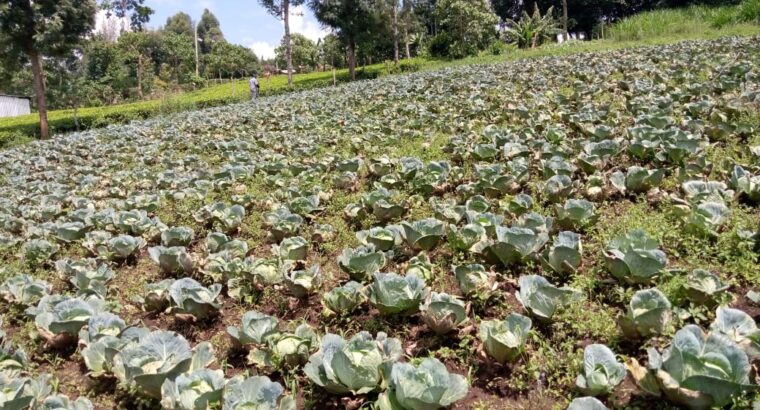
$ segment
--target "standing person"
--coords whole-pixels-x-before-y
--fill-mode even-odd
[[[249,81],[249,83],[251,94],[251,100],[253,101],[257,100],[259,93],[260,84],[258,80],[256,75],[254,74]]]

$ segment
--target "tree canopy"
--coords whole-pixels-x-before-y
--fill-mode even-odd
[[[195,35],[193,23],[191,17],[187,14],[183,12],[178,12],[178,13],[168,18],[164,27],[165,31],[187,36],[193,39]]]
[[[43,56],[64,57],[70,55],[73,49],[79,46],[85,35],[90,33],[94,25],[94,16],[98,5],[92,0],[12,0],[0,2],[0,27],[2,27],[2,37],[3,47],[8,53],[1,57],[9,61],[9,66],[16,66],[28,61],[32,67],[34,87],[40,119],[42,139],[48,137],[47,113],[43,61]]]
[[[376,4],[371,0],[311,0],[310,5],[316,17],[321,23],[334,29],[337,33],[346,43],[348,51],[348,64],[350,76],[355,79],[356,56],[357,44],[363,37],[370,37],[379,25],[380,21]]]
[[[199,47],[203,54],[208,54],[213,48],[216,43],[224,42],[225,40],[219,21],[215,15],[210,10],[205,9],[198,24],[198,36],[200,44]]]
[[[145,0],[103,0],[101,4],[101,8],[121,19],[128,18],[130,22],[130,28],[134,31],[142,31],[150,19],[150,17],[155,11],[149,7],[144,5]],[[126,27],[121,29],[126,32]]]
[[[293,33],[291,36],[292,58],[292,63],[294,67],[299,68],[299,71],[304,69],[309,70],[313,69],[317,64],[317,46],[315,42],[301,34]],[[276,55],[276,59],[278,66],[283,67],[287,65],[286,56],[286,41],[284,37],[275,51]]]

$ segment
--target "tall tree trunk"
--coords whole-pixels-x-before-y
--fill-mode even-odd
[[[567,40],[568,34],[568,1],[566,0],[562,0],[563,14],[563,18],[562,22],[563,26],[563,30],[566,38]]]
[[[41,54],[36,50],[29,51],[34,80],[33,78],[35,92],[36,96],[40,121],[40,138],[45,139],[49,138],[49,133],[45,92],[45,87]]]
[[[409,39],[408,28],[404,26],[404,38],[405,46],[406,58],[409,59],[411,58],[410,45]]]
[[[286,48],[287,72],[288,72],[288,85],[292,86],[293,79],[292,50],[289,21],[289,12],[290,0],[282,0],[283,19],[284,23]]]
[[[393,30],[394,52],[394,61],[397,66],[399,62],[399,40],[398,17],[398,0],[393,0],[392,14],[393,18]]]
[[[199,77],[199,50],[198,29],[198,22],[194,23],[194,41],[195,63],[195,73],[196,77]]]
[[[351,80],[355,80],[356,76],[355,77],[356,61],[356,46],[354,38],[348,38],[348,57],[349,73]]]
[[[144,97],[142,87],[142,55],[138,53],[138,61],[136,73],[137,81],[137,88],[138,96],[141,100]]]

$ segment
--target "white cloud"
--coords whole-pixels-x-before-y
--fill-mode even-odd
[[[275,46],[266,42],[262,41],[258,41],[253,43],[250,47],[256,55],[258,57],[261,59],[265,59],[267,60],[275,58]]]
[[[307,9],[303,6],[293,7],[290,13],[290,23],[291,33],[297,33],[301,34],[315,42],[329,34],[329,30],[324,29],[309,13]]]
[[[321,27],[319,23],[315,21],[304,6],[299,6],[291,9],[290,25],[291,33],[299,33],[314,41],[324,38],[330,32]],[[265,41],[254,41],[250,38],[244,40],[254,52],[259,58],[266,59],[273,59],[275,56],[275,48],[279,45],[279,41],[272,43]],[[279,27],[281,30],[283,22],[280,22]],[[278,33],[278,36],[282,36],[284,33]]]

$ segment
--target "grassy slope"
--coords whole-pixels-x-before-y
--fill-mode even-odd
[[[662,13],[652,15],[656,18],[634,18],[632,23],[623,22],[630,30],[618,29],[614,39],[567,43],[563,45],[555,44],[528,50],[517,50],[501,55],[483,55],[453,61],[416,58],[402,62],[399,71],[387,62],[364,67],[359,71],[362,78],[374,78],[401,72],[434,70],[449,66],[496,63],[521,59],[549,56],[559,56],[584,52],[605,51],[633,47],[664,44],[693,39],[709,39],[725,36],[747,36],[760,34],[760,26],[747,24],[732,25],[717,29],[709,27],[705,22],[686,24],[694,15],[688,11],[669,11],[673,24],[671,30],[660,30],[656,33],[639,30],[637,35],[624,35],[623,33],[637,32],[635,27],[644,26],[639,20],[652,21],[662,19]],[[49,112],[49,121],[54,132],[63,132],[86,128],[94,128],[151,117],[172,112],[190,110],[248,100],[247,79],[215,86],[165,99],[139,102],[103,107],[82,108],[78,110],[76,124],[73,110],[57,110]],[[285,75],[262,79],[262,96],[281,94],[295,90],[330,86],[333,82],[333,72],[317,72],[296,75],[293,87],[289,89]],[[37,133],[39,120],[37,114],[0,119],[0,148],[26,142]],[[348,80],[347,70],[337,70],[337,82],[344,82]],[[685,23],[689,29],[683,29]]]

